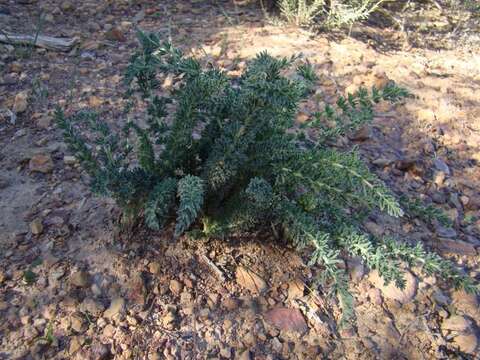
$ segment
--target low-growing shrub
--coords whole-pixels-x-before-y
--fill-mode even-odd
[[[317,18],[320,24],[327,27],[335,27],[350,26],[356,22],[365,20],[383,4],[387,0],[337,0],[333,1],[319,0],[278,0],[277,5],[281,15],[288,22],[300,26],[307,26],[312,25]]]
[[[286,21],[292,24],[299,26],[307,26],[312,24],[315,18],[323,12],[325,4],[325,0],[278,0],[278,7],[282,16],[284,17]]]
[[[130,120],[121,132],[114,132],[92,112],[82,111],[67,117],[61,109],[56,110],[56,119],[70,147],[92,178],[92,188],[96,193],[114,198],[128,218],[142,219],[149,228],[158,231],[170,223],[176,213],[174,236],[178,237],[193,226],[208,237],[219,237],[262,229],[284,235],[296,248],[310,252],[309,264],[322,266],[321,280],[339,295],[347,319],[352,313],[352,299],[348,291],[348,278],[342,265],[342,256],[360,256],[369,268],[378,270],[386,282],[394,281],[397,286],[404,286],[401,263],[422,266],[426,274],[437,274],[450,282],[453,286],[476,292],[476,285],[451,263],[432,253],[425,252],[420,243],[412,247],[392,239],[377,239],[362,230],[362,222],[371,211],[378,209],[394,217],[402,217],[404,213],[395,195],[364,164],[355,150],[339,151],[330,146],[336,139],[372,120],[374,104],[383,101],[395,102],[405,97],[408,92],[392,83],[381,89],[361,89],[354,94],[339,98],[335,107],[328,105],[303,126],[294,126],[299,102],[309,96],[316,77],[311,65],[295,57],[277,59],[264,52],[249,62],[247,68],[240,77],[231,77],[211,65],[203,69],[199,61],[185,56],[180,51],[153,34],[140,33],[139,38],[142,46],[131,59],[126,75],[131,102],[135,104],[134,89],[140,90],[141,98],[136,100],[147,104],[144,126]],[[174,76],[176,80],[171,93],[160,96],[159,74]],[[288,69],[296,64],[295,75],[287,77]]]

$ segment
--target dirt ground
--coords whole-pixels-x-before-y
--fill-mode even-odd
[[[222,242],[183,238],[174,242],[169,231],[163,234],[135,233],[128,242],[119,240],[118,211],[111,200],[93,197],[88,188],[88,179],[67,149],[51,117],[57,103],[68,111],[94,107],[110,124],[122,124],[124,86],[120,80],[136,44],[135,27],[161,33],[183,49],[234,74],[240,72],[247,60],[262,50],[285,57],[301,52],[314,66],[319,78],[314,98],[304,103],[298,120],[362,85],[377,85],[392,80],[409,90],[414,96],[397,105],[379,104],[374,124],[338,144],[343,147],[358,146],[366,163],[398,194],[405,194],[444,209],[455,225],[452,229],[408,217],[400,221],[374,214],[364,226],[375,235],[394,235],[412,243],[419,241],[461,265],[474,278],[479,279],[480,219],[480,53],[475,32],[464,33],[459,42],[426,36],[435,47],[419,44],[420,32],[406,46],[403,33],[371,27],[354,28],[351,38],[341,33],[314,33],[269,22],[256,5],[238,6],[229,1],[62,1],[0,0],[0,28],[34,33],[40,24],[41,34],[79,38],[79,45],[69,53],[0,45],[0,359],[339,359],[417,359],[478,358],[480,314],[478,298],[450,288],[438,278],[425,276],[419,269],[410,269],[406,288],[402,291],[382,284],[355,259],[346,259],[355,298],[356,323],[353,327],[338,328],[340,309],[336,299],[310,286],[314,275],[322,270],[305,266],[304,260],[287,245],[259,236]]]

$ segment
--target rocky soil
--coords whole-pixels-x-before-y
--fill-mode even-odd
[[[356,325],[344,328],[337,327],[340,311],[337,301],[310,284],[315,272],[287,245],[259,236],[222,242],[185,237],[173,242],[170,230],[163,234],[136,232],[126,241],[116,222],[118,211],[110,200],[92,197],[85,174],[68,151],[51,117],[57,103],[69,110],[96,108],[110,124],[122,122],[122,73],[136,44],[135,27],[158,31],[186,50],[235,74],[245,66],[245,60],[265,49],[278,56],[302,52],[314,65],[320,81],[314,98],[302,105],[299,122],[328,102],[362,85],[381,85],[392,79],[415,95],[400,105],[379,104],[374,124],[340,141],[342,147],[358,146],[371,168],[399,194],[407,194],[445,210],[455,226],[448,228],[412,217],[397,221],[374,214],[364,226],[375,235],[395,235],[410,242],[420,241],[466,268],[470,275],[479,280],[480,218],[480,51],[473,45],[441,50],[418,49],[379,51],[367,41],[307,32],[299,29],[270,25],[255,6],[239,7],[228,1],[61,1],[5,0],[0,3],[0,28],[34,33],[39,26],[43,34],[79,38],[79,46],[67,54],[0,44],[0,341],[0,359],[338,359],[416,359],[477,358],[480,317],[478,298],[455,290],[435,277],[427,277],[415,268],[406,271],[407,286],[403,291],[383,284],[376,273],[367,271],[356,259],[346,259],[355,298]]]

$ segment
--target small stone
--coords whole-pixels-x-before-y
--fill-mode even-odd
[[[54,166],[53,162],[50,156],[51,155],[43,154],[37,154],[32,157],[29,162],[29,170],[32,172],[49,173],[53,170]]]
[[[457,237],[457,233],[454,228],[449,228],[439,225],[440,226],[436,226],[435,230],[438,236],[444,238],[453,238]]]
[[[389,299],[398,301],[402,304],[405,304],[413,300],[416,294],[417,288],[417,279],[413,274],[408,271],[404,271],[405,285],[404,289],[399,289],[392,281],[387,285],[384,284],[384,280],[379,274],[377,270],[375,270],[370,273],[369,277],[369,281],[376,287],[381,290],[383,296]]]
[[[353,281],[358,282],[362,280],[362,279],[365,275],[366,271],[362,261],[360,257],[355,257],[347,261],[347,265],[349,272],[350,277]]]
[[[476,350],[478,346],[478,339],[475,333],[471,332],[471,333],[466,332],[468,333],[462,333],[457,336],[453,339],[453,343],[457,346],[460,351],[471,355],[477,355]]]
[[[454,315],[443,321],[441,327],[443,331],[457,331],[462,332],[466,331],[470,329],[472,324],[471,323],[468,319],[462,316],[458,315]]]
[[[19,93],[15,96],[13,107],[13,112],[17,114],[25,112],[27,108],[28,104],[28,92],[24,91]]]
[[[458,241],[450,239],[441,238],[438,244],[439,249],[444,252],[449,253],[472,256],[476,255],[476,251],[475,246],[469,243],[462,241]]]
[[[421,109],[417,111],[417,116],[418,120],[426,122],[431,122],[436,121],[436,116],[433,110],[429,109]]]
[[[21,73],[22,69],[22,64],[16,61],[10,64],[10,72],[17,73]]]
[[[434,177],[434,183],[439,187],[441,187],[444,183],[446,176],[445,172],[441,171],[437,171],[439,172],[435,172]]]
[[[83,315],[79,314],[73,314],[70,318],[71,328],[78,333],[82,333],[86,331],[88,327],[88,325]]]
[[[447,176],[451,174],[450,170],[448,166],[442,159],[438,158],[437,157],[434,161],[434,165],[437,170],[440,171],[444,172]]]
[[[369,126],[368,125],[364,125],[348,137],[352,140],[355,141],[364,141],[368,140],[371,136],[371,130]]]
[[[82,346],[84,342],[84,341],[83,337],[79,336],[76,336],[72,338],[69,345],[69,354],[73,354],[77,352]]]
[[[173,328],[173,324],[175,323],[176,319],[176,315],[174,311],[167,311],[167,313],[163,316],[162,321],[163,325],[168,328]]]
[[[46,323],[46,320],[42,318],[38,318],[34,320],[33,324],[36,328],[40,330],[43,329]]]
[[[54,268],[49,271],[48,280],[49,284],[54,287],[58,285],[58,283],[59,279],[65,275],[65,270],[64,268],[59,266]]]
[[[104,327],[103,331],[103,335],[108,338],[113,338],[116,329],[115,328],[112,324],[108,324]]]
[[[90,346],[90,350],[88,359],[93,360],[105,360],[109,358],[110,358],[110,352],[109,348],[105,345],[99,342],[96,342]]]
[[[40,235],[43,231],[43,225],[41,220],[39,219],[34,219],[30,224],[30,230],[33,235]]]
[[[249,270],[242,266],[238,266],[236,270],[236,280],[238,284],[242,287],[247,289],[251,292],[255,294],[259,294],[263,292],[267,289],[267,285],[265,281],[259,276],[252,271]]]
[[[36,126],[42,129],[48,129],[51,125],[52,121],[51,117],[47,116],[43,116],[36,120]]]
[[[104,317],[108,318],[109,319],[113,318],[114,316],[123,312],[125,308],[125,301],[124,299],[119,297],[120,298],[117,298],[113,299],[109,307],[104,313]]]
[[[303,124],[307,122],[310,118],[311,117],[307,114],[303,112],[301,112],[297,115],[296,119],[296,123],[301,124]]]
[[[103,100],[100,98],[96,96],[90,96],[88,100],[89,106],[94,108],[99,107],[103,104]]]
[[[75,8],[74,7],[73,3],[67,0],[68,1],[63,1],[60,6],[61,10],[65,11],[66,12],[71,11]]]
[[[391,164],[395,162],[395,159],[385,157],[381,157],[372,161],[373,164],[377,166],[385,167],[390,165]]]
[[[106,32],[105,37],[108,40],[112,41],[125,42],[126,40],[126,38],[124,34],[120,28],[118,27],[113,27],[113,28]]]
[[[179,281],[175,280],[171,280],[169,286],[170,291],[175,295],[179,296],[182,291],[183,287],[183,286]]]
[[[480,305],[477,296],[474,294],[468,293],[463,290],[456,290],[452,292],[452,298],[453,306],[459,311],[468,315],[473,318],[476,318],[480,316],[480,311],[479,309]]]
[[[160,274],[161,270],[161,267],[159,263],[157,262],[151,262],[148,267],[149,268],[149,272],[155,275],[156,275]]]
[[[303,281],[299,280],[294,280],[288,283],[288,299],[291,300],[297,299],[303,297],[304,291],[304,285]]]
[[[80,309],[81,311],[89,314],[95,317],[99,317],[104,312],[105,308],[102,303],[101,303],[90,298],[87,298],[83,300],[83,301],[80,305]]]
[[[468,210],[477,211],[475,210],[480,210],[480,196],[471,196],[473,197],[469,197],[468,203],[464,207]]]
[[[229,297],[224,299],[223,298],[222,304],[221,304],[224,309],[232,311],[233,310],[237,309],[239,305],[238,300],[231,297]]]
[[[90,276],[87,272],[83,271],[77,271],[70,276],[70,282],[73,286],[80,287],[86,287],[90,286],[91,281]]]
[[[264,317],[266,321],[281,330],[294,331],[303,333],[307,331],[308,327],[304,318],[301,313],[298,309],[294,309],[278,307],[267,312]]]
[[[64,156],[64,159],[63,157],[64,164],[69,165],[74,165],[76,162],[76,158],[73,156]]]

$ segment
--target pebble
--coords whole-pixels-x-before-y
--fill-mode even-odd
[[[104,311],[104,317],[110,319],[114,317],[115,315],[123,313],[125,309],[125,300],[119,297],[112,300],[110,305],[108,309]]]
[[[110,352],[109,348],[105,345],[99,342],[94,342],[90,347],[90,355],[89,359],[94,360],[105,360],[109,358],[110,358]]]
[[[404,289],[400,289],[392,282],[385,286],[383,278],[379,274],[377,270],[375,270],[370,273],[369,277],[369,281],[376,287],[381,290],[383,296],[389,299],[398,301],[402,304],[405,304],[413,300],[416,294],[418,282],[416,278],[411,272],[407,271],[404,272],[404,276],[406,283]]]
[[[453,305],[458,311],[466,314],[473,318],[477,318],[480,314],[480,310],[479,309],[480,305],[477,296],[474,294],[468,293],[463,290],[456,290],[452,292],[452,299]]]
[[[151,262],[148,266],[149,272],[155,275],[156,275],[160,274],[161,270],[161,265],[157,262]]]
[[[17,114],[25,112],[27,108],[28,104],[28,91],[24,91],[19,93],[15,96],[13,107],[13,112]]]
[[[443,185],[446,178],[446,176],[445,172],[441,171],[436,171],[434,175],[434,183],[439,187]]]
[[[105,38],[108,40],[113,41],[124,42],[127,40],[122,30],[118,27],[113,27],[112,29],[108,30],[105,34]]]
[[[364,125],[366,126],[363,126],[350,135],[349,138],[354,141],[364,141],[368,140],[371,136],[371,129],[368,125]]]
[[[163,316],[162,320],[163,326],[164,326],[168,329],[173,329],[175,321],[176,321],[176,315],[174,311],[167,311],[167,313]]]
[[[230,297],[224,298],[221,304],[224,309],[232,311],[233,310],[237,309],[239,305],[239,303],[237,299]]]
[[[436,226],[435,230],[437,235],[440,237],[447,238],[453,238],[457,237],[457,233],[454,228],[449,228],[439,225],[440,226]]]
[[[477,355],[476,350],[478,346],[478,339],[475,333],[471,332],[466,332],[468,333],[462,333],[455,337],[453,340],[454,345],[456,345],[461,352],[472,355]]]
[[[39,219],[34,219],[30,224],[30,230],[33,235],[40,235],[43,231],[43,225],[41,220]]]
[[[74,286],[83,288],[86,287],[90,286],[91,280],[90,276],[87,272],[83,271],[78,271],[71,274],[70,279],[70,283]]]
[[[95,317],[99,317],[104,312],[105,308],[102,303],[101,303],[90,298],[85,298],[81,304],[80,305],[80,310],[89,314]]]
[[[38,172],[47,174],[48,173],[52,172],[54,165],[50,155],[44,154],[37,154],[32,157],[29,162],[29,170],[32,172]]]
[[[82,346],[84,342],[84,338],[79,336],[76,336],[71,338],[69,346],[69,354],[71,355],[77,352]]]
[[[73,156],[64,156],[64,159],[63,157],[64,164],[69,165],[74,165],[76,162],[76,158]]]
[[[68,12],[68,11],[72,11],[74,8],[74,7],[73,3],[67,0],[68,1],[63,1],[60,5],[61,10]]]
[[[471,327],[471,321],[466,318],[462,316],[458,315],[454,315],[443,321],[441,327],[443,331],[459,331],[461,332],[469,330]]]
[[[172,293],[177,296],[182,292],[183,286],[179,281],[175,280],[171,280],[169,284],[169,288]]]
[[[300,332],[305,332],[309,329],[304,318],[300,311],[298,309],[294,309],[281,307],[277,307],[267,312],[264,316],[265,320],[276,327],[281,330],[286,330]]]
[[[103,335],[108,338],[113,338],[113,336],[115,332],[115,328],[112,324],[108,324],[104,327],[103,331]]]
[[[354,282],[357,282],[361,281],[364,276],[365,276],[366,270],[361,258],[357,257],[348,260],[347,263],[348,268],[350,277]]]
[[[297,299],[303,297],[304,291],[304,285],[303,281],[297,279],[292,281],[288,283],[288,299],[291,300]]]
[[[82,333],[85,332],[88,327],[88,325],[83,315],[79,314],[73,314],[70,318],[71,328],[78,333]]]
[[[37,119],[35,123],[38,128],[43,129],[48,129],[51,125],[52,121],[51,117],[47,116],[43,116],[38,119]]]
[[[467,255],[472,256],[476,255],[476,251],[475,246],[469,243],[462,241],[458,240],[458,241],[450,239],[441,238],[438,244],[439,249],[444,252],[457,254],[462,255]]]

